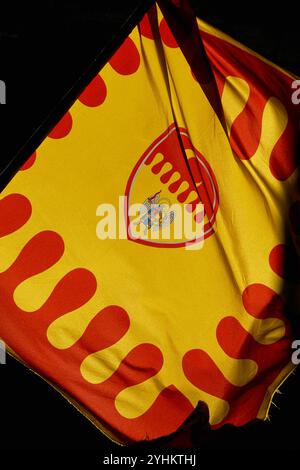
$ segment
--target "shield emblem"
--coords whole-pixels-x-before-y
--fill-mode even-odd
[[[193,145],[186,129],[178,128],[174,123],[151,144],[138,161],[129,178],[126,190],[125,215],[128,239],[151,246],[174,248],[186,246],[200,242],[214,233],[214,225],[219,202],[218,186],[212,170],[209,164],[202,154]],[[140,204],[144,206],[140,213],[129,209]],[[135,226],[139,226],[139,230],[135,231]]]

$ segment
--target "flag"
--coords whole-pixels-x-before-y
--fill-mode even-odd
[[[0,288],[1,310],[0,335],[11,353],[56,388],[111,439],[124,443],[157,438],[174,432],[192,413],[200,400],[207,404],[213,428],[229,423],[240,426],[256,418],[266,419],[274,392],[295,367],[291,361],[292,333],[285,306],[284,285],[295,280],[286,275],[286,259],[298,260],[300,199],[297,190],[296,148],[300,110],[291,100],[294,77],[195,17],[187,2],[158,1],[149,11],[99,72],[3,191],[0,203]]]

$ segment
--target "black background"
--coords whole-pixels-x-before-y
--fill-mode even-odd
[[[7,83],[7,104],[0,107],[0,132],[1,142],[0,168],[3,185],[11,173],[5,170],[6,166],[17,154],[17,160],[11,167],[15,169],[27,155],[28,156],[59,115],[66,109],[89,77],[85,73],[89,68],[90,74],[106,61],[112,51],[129,32],[151,1],[81,0],[58,1],[53,0],[19,2],[13,1],[1,2],[0,31],[0,79]],[[0,399],[1,428],[0,449],[96,450],[101,455],[108,452],[111,445],[115,452],[115,447],[94,427],[47,384],[9,357],[6,365],[0,365]],[[252,5],[242,3],[238,9],[227,3],[217,6],[211,2],[194,0],[199,16],[221,29],[274,62],[300,76],[300,50],[298,36],[297,16],[291,4],[280,5],[280,11],[273,6],[271,11],[263,13]],[[281,389],[282,395],[276,395],[275,402],[279,409],[272,405],[270,422],[254,423],[237,430],[222,430],[214,433],[206,447],[218,449],[298,449],[300,437],[297,428],[300,418],[300,386],[299,371],[288,379]],[[85,79],[77,81],[84,73]]]

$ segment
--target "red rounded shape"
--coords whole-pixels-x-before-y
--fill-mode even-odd
[[[116,72],[122,75],[129,75],[134,73],[138,70],[140,63],[140,56],[138,50],[136,46],[130,37],[127,37],[123,43],[110,60],[109,62],[110,64]]]
[[[139,24],[140,33],[145,37],[149,39],[154,39],[154,38],[151,26],[149,19],[149,15],[148,14],[144,14],[146,15],[144,16]]]
[[[103,309],[92,319],[80,340],[78,341],[80,346],[86,356],[100,350],[105,349],[116,343],[125,335],[129,328],[130,324],[130,320],[127,312],[122,308],[116,305],[109,305]]]
[[[269,263],[272,270],[279,276],[283,278],[284,276],[285,268],[284,270],[285,251],[286,247],[282,244],[279,244],[272,249],[269,256]]]
[[[21,166],[20,171],[23,171],[28,169],[32,167],[36,159],[36,152],[32,152],[34,153],[27,159],[25,163]]]
[[[177,41],[176,40],[165,19],[162,19],[162,20],[159,27],[162,40],[163,40],[164,44],[168,46],[169,47],[174,48],[178,47]]]
[[[276,179],[280,181],[284,181],[292,175],[295,170],[297,166],[297,161],[296,157],[295,144],[297,138],[293,124],[291,118],[289,117],[286,129],[280,137],[272,151],[269,162],[270,170],[272,174]]]
[[[282,314],[284,305],[282,300],[280,296],[270,288],[265,285],[256,283],[258,284],[252,284],[245,288],[242,297],[243,304],[248,313],[253,316],[257,318],[280,317]]]
[[[11,194],[7,196],[0,200],[0,238],[14,232],[23,226],[29,219],[31,217],[32,209],[30,202],[24,195],[15,193],[17,194]]]
[[[272,270],[280,277],[293,282],[298,281],[299,277],[299,258],[297,253],[292,245],[279,244],[272,249],[269,258],[269,263]]]
[[[52,130],[49,134],[49,138],[50,137],[54,139],[58,139],[63,138],[67,136],[71,130],[72,126],[72,117],[69,111],[61,118],[61,119]]]
[[[107,89],[104,81],[100,75],[97,75],[88,85],[84,90],[79,97],[79,101],[83,104],[89,107],[96,107],[102,104],[105,100],[107,93]]]

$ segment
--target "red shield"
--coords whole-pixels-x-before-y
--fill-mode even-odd
[[[136,238],[132,233],[132,219],[129,209],[132,204],[140,204],[155,197],[159,201],[168,201],[172,204],[182,205],[182,211],[190,211],[196,223],[202,223],[202,238],[206,238],[214,233],[213,227],[219,203],[218,187],[212,169],[204,157],[193,145],[187,131],[173,124],[152,143],[137,162],[129,178],[126,189],[126,194],[125,214],[128,239],[151,246],[164,247],[181,247],[198,241],[195,236],[188,239],[183,234],[181,239],[154,239]],[[198,213],[200,204],[203,204],[204,212],[204,222],[203,219],[203,211]]]

